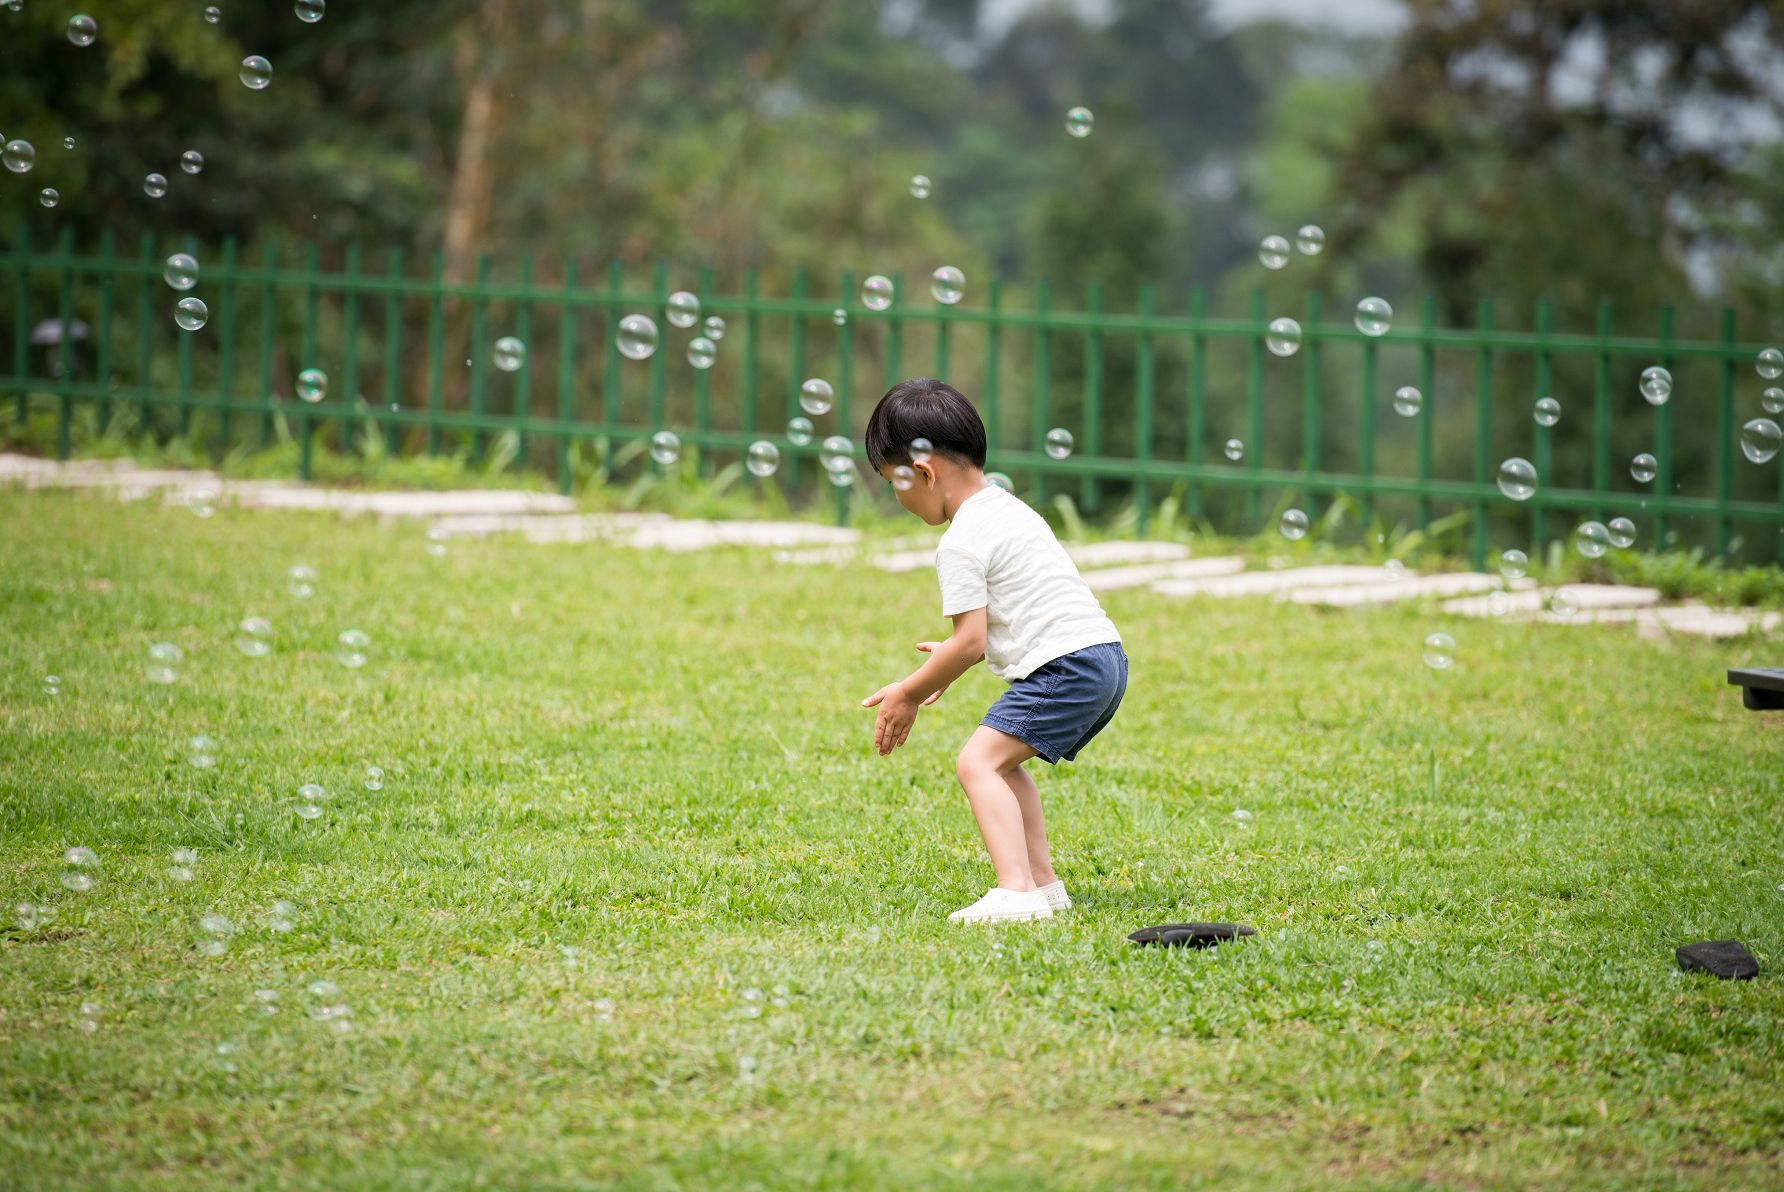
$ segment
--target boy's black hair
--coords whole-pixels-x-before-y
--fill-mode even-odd
[[[904,379],[888,390],[873,410],[865,430],[864,443],[869,462],[876,472],[885,466],[911,463],[909,444],[917,438],[927,439],[935,452],[982,469],[986,461],[987,444],[985,427],[975,408],[963,395],[943,381],[930,378]]]

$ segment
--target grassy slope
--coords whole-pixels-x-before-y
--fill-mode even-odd
[[[981,670],[955,686],[891,760],[872,757],[861,697],[917,659],[908,644],[938,632],[932,576],[771,567],[745,552],[684,556],[485,541],[427,558],[417,530],[224,510],[216,519],[68,496],[0,494],[0,879],[6,899],[54,902],[49,926],[0,936],[0,1182],[50,1186],[362,1186],[968,1183],[985,1187],[1394,1184],[1632,1186],[1774,1185],[1784,1148],[1784,996],[1774,975],[1739,985],[1677,975],[1670,950],[1689,939],[1741,936],[1770,970],[1783,954],[1780,725],[1741,711],[1723,667],[1778,659],[1777,644],[1636,643],[1628,631],[1455,623],[1459,666],[1437,675],[1417,661],[1429,611],[1328,615],[1258,603],[1172,602],[1141,592],[1108,598],[1135,662],[1125,710],[1077,765],[1040,773],[1061,868],[1081,905],[1067,920],[968,932],[940,920],[990,881],[950,760],[998,684]],[[1132,950],[1123,932],[1176,917],[1246,919],[1262,938],[1204,955]],[[341,985],[359,1028],[341,1039],[303,1017],[303,983],[318,975]],[[76,843],[100,851],[101,885],[85,896],[58,887],[59,851]],[[230,649],[231,626],[247,614],[274,621],[279,651],[256,661]],[[140,661],[157,639],[187,650],[181,683],[151,688]],[[242,929],[222,960],[195,952],[196,919],[216,909]],[[349,625],[375,637],[373,665],[344,671],[329,645]],[[290,793],[312,779],[336,792],[322,821],[293,817]],[[288,596],[283,571],[302,560],[324,573],[314,600]],[[189,768],[184,740],[203,731],[223,742],[216,770]],[[790,1003],[749,1019],[741,991],[780,984]],[[273,935],[264,912],[280,896],[301,906],[297,931]],[[168,850],[199,847],[196,882],[166,879]],[[84,997],[108,1008],[96,1036],[74,1028]],[[247,1008],[262,985],[284,994],[276,1018]],[[238,1042],[237,1073],[216,1071],[210,1048]],[[358,788],[367,763],[388,771],[382,792]]]

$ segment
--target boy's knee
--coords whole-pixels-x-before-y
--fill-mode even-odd
[[[975,777],[995,773],[995,765],[987,758],[968,747],[957,756],[955,770],[957,778],[963,785]]]

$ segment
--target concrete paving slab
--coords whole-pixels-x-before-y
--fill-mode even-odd
[[[1498,589],[1502,582],[1500,577],[1483,573],[1447,573],[1424,576],[1406,575],[1399,579],[1384,578],[1377,568],[1377,582],[1344,585],[1298,590],[1286,594],[1285,598],[1293,602],[1334,607],[1350,607],[1387,604],[1431,597],[1451,597],[1466,593],[1485,592]],[[1533,586],[1526,579],[1522,586]]]
[[[1168,596],[1196,596],[1231,597],[1263,595],[1273,596],[1299,589],[1354,583],[1365,583],[1378,580],[1381,573],[1378,567],[1330,565],[1271,571],[1255,571],[1209,578],[1158,581],[1152,584],[1152,590]]]
[[[1160,580],[1205,578],[1234,574],[1244,570],[1244,559],[1232,557],[1212,557],[1093,570],[1082,573],[1084,580],[1093,591],[1116,591],[1150,584]]]
[[[1634,608],[1658,604],[1661,594],[1655,589],[1617,585],[1571,584],[1563,585],[1575,598],[1582,612],[1599,609]],[[1526,590],[1510,592],[1501,606],[1502,615],[1517,617],[1544,613],[1556,588]],[[1440,607],[1441,611],[1460,615],[1482,617],[1495,615],[1494,604],[1499,603],[1486,596],[1475,596],[1446,601]],[[1566,622],[1576,618],[1554,616],[1556,622]]]
[[[672,520],[669,515],[660,513],[621,512],[581,515],[547,514],[524,514],[520,515],[482,514],[447,516],[434,520],[434,527],[453,537],[475,537],[506,533],[521,533],[533,541],[548,542],[593,540],[627,532],[641,525]]]
[[[348,516],[370,513],[384,519],[482,515],[509,515],[551,513],[575,513],[578,507],[572,498],[558,494],[505,490],[479,490],[428,492],[336,490],[288,484],[266,484],[243,489],[236,498],[243,507],[333,511]]]
[[[1063,544],[1067,554],[1081,570],[1123,564],[1137,564],[1186,559],[1191,552],[1186,545],[1176,543],[1117,540],[1108,542]],[[870,560],[877,568],[896,573],[934,567],[934,547],[898,551],[883,551]]]

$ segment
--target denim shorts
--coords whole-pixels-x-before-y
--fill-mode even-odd
[[[1105,643],[1078,650],[1050,661],[1014,683],[990,708],[980,723],[1026,742],[1048,764],[1071,759],[1109,723],[1121,703],[1127,685],[1128,660],[1121,643]]]

